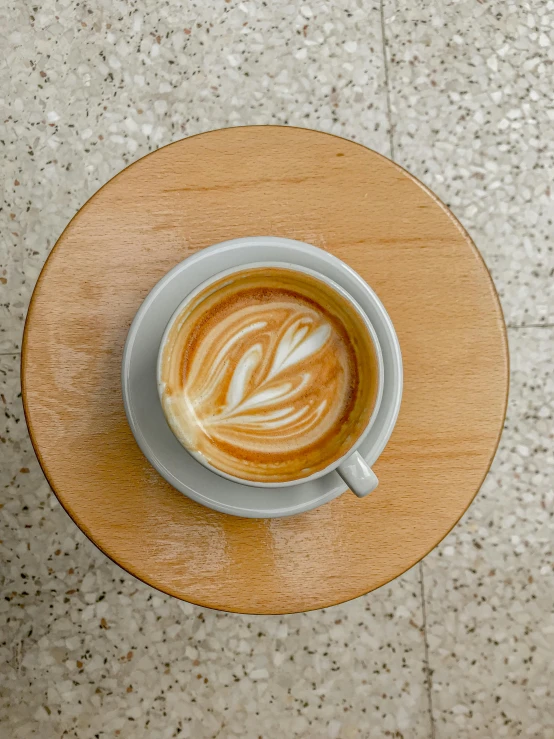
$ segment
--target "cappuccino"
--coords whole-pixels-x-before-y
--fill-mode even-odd
[[[357,308],[326,282],[304,272],[284,267],[259,267],[236,272],[212,283],[191,300],[173,321],[162,348],[159,373],[163,410],[173,431],[183,445],[219,471],[240,479],[264,483],[282,483],[301,479],[323,470],[340,458],[355,444],[367,425],[378,397],[378,355],[367,327]]]

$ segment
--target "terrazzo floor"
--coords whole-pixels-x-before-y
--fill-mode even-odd
[[[554,147],[554,1],[447,0],[298,2],[119,0],[46,0],[37,6],[20,0],[0,0],[0,147],[4,185],[0,255],[0,510],[0,737],[163,739],[174,737],[351,739],[389,737],[447,739],[554,738],[554,368]],[[176,601],[133,579],[96,550],[65,514],[50,491],[29,443],[20,399],[19,366],[23,323],[31,292],[45,258],[69,219],[96,189],[127,164],[158,147],[188,135],[227,125],[285,123],[327,131],[361,142],[395,159],[427,184],[450,206],[477,242],[498,287],[508,325],[512,372],[509,411],[500,449],[480,494],[458,526],[422,563],[391,584],[361,599],[323,611],[280,617],[250,617],[213,612]]]

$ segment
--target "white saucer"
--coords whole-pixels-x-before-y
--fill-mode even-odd
[[[383,397],[379,412],[369,433],[359,449],[370,465],[374,464],[391,436],[400,408],[402,389],[402,363],[399,343],[391,321],[383,306],[362,278],[342,261],[320,249],[301,242],[275,237],[250,237],[221,243],[202,250],[180,263],[160,280],[143,302],[131,325],[123,353],[122,374],[123,401],[130,427],[141,450],[157,471],[176,489],[203,505],[222,512],[244,517],[265,518],[288,516],[312,509],[335,498],[348,488],[335,471],[313,481],[278,489],[255,488],[225,479],[207,469],[193,458],[179,443],[168,426],[162,411],[157,389],[156,368],[159,346],[167,323],[184,297],[202,282],[221,271],[258,261],[280,262],[307,267],[331,278],[345,289],[362,307],[376,331],[383,355],[384,373]]]

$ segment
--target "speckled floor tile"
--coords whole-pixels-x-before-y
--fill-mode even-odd
[[[154,149],[188,135],[231,125],[284,124],[315,128],[345,136],[388,154],[386,96],[379,5],[378,0],[365,0],[354,6],[346,1],[274,4],[212,0],[208,3],[145,0],[122,3],[97,2],[92,4],[47,0],[34,8],[18,0],[14,4],[0,5],[0,24],[5,55],[0,70],[8,94],[0,103],[4,127],[2,150],[6,200],[0,214],[0,225],[7,240],[6,251],[0,251],[0,351],[20,350],[23,320],[31,292],[47,254],[70,218],[93,192],[126,165]]]
[[[385,0],[387,45],[394,152],[396,160],[424,181],[459,217],[478,245],[497,284],[508,324],[554,324],[554,225],[554,152],[551,143],[554,120],[552,69],[554,58],[554,5],[553,0],[528,2],[469,0],[405,4],[396,0]]]
[[[0,397],[5,415],[0,425],[2,505],[0,631],[0,726],[9,728],[9,738],[114,737],[141,739],[180,737],[264,738],[293,737],[365,738],[370,737],[429,737],[429,726],[420,589],[417,567],[377,593],[325,611],[281,617],[250,617],[220,613],[191,606],[159,593],[129,576],[98,552],[64,513],[43,478],[26,433],[19,394],[19,356],[1,356],[0,361]]]
[[[0,407],[0,559],[0,735],[15,739],[216,737],[223,739],[431,737],[418,568],[369,596],[329,610],[283,617],[247,617],[217,613],[175,601],[134,580],[96,550],[64,513],[45,482],[28,440],[19,395],[19,355],[23,322],[31,292],[46,255],[70,218],[94,191],[127,164],[174,139],[222,126],[272,123],[305,126],[349,137],[388,155],[387,107],[389,102],[395,157],[449,204],[473,236],[493,273],[510,324],[552,324],[553,161],[551,150],[554,1],[402,3],[384,0],[389,70],[382,56],[380,4],[377,0],[269,3],[210,0],[209,4],[173,0],[81,3],[46,0],[38,6],[16,0],[0,6],[0,74],[4,200],[0,215]],[[428,646],[433,674],[433,714],[436,739],[495,739],[500,736],[554,738],[552,525],[554,460],[551,434],[554,390],[551,366],[553,331],[545,328],[510,331],[513,383],[507,428],[498,457],[480,495],[461,524],[424,563]]]
[[[554,737],[554,487],[554,367],[554,329],[539,328],[509,331],[512,365],[511,397],[505,431],[497,457],[481,491],[462,522],[424,562],[428,640],[433,681],[432,699],[438,739],[496,739],[500,737],[533,737],[547,739]]]

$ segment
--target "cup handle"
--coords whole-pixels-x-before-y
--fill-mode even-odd
[[[337,467],[337,471],[342,478],[353,492],[360,498],[364,497],[373,491],[378,485],[378,479],[363,457],[358,452],[354,452]]]

